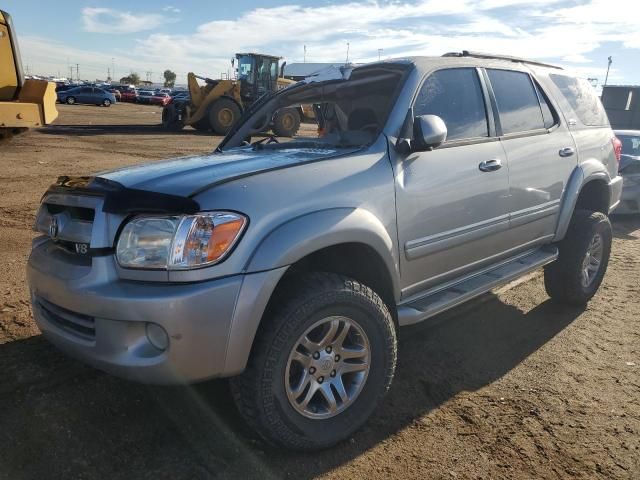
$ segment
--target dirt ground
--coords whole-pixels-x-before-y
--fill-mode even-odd
[[[297,454],[268,448],[240,421],[224,381],[215,381],[193,387],[169,388],[138,385],[109,376],[63,356],[41,338],[30,313],[24,270],[32,236],[31,227],[40,196],[59,174],[86,174],[123,165],[212,150],[220,139],[188,130],[170,135],[158,130],[160,108],[121,104],[108,108],[60,105],[60,117],[53,128],[27,133],[0,150],[0,442],[0,479],[95,479],[316,478],[484,478],[640,478],[640,217],[614,219],[615,237],[610,266],[602,288],[586,310],[555,306],[547,297],[539,275],[511,289],[495,292],[424,324],[401,330],[397,376],[385,403],[368,425],[350,440],[330,450],[312,454]]]

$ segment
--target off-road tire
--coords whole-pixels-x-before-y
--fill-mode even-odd
[[[372,289],[350,278],[328,273],[315,273],[292,277],[279,291],[276,298],[270,303],[276,306],[266,313],[256,337],[247,368],[243,374],[230,380],[231,391],[240,412],[248,424],[270,444],[296,450],[315,450],[329,447],[347,438],[364,424],[380,403],[391,383],[395,370],[397,350],[395,328],[387,306]],[[370,348],[370,369],[364,385],[352,404],[335,416],[324,419],[310,419],[297,412],[288,400],[285,387],[285,371],[288,357],[298,338],[317,320],[331,315],[342,315],[356,320],[368,337]]]
[[[71,96],[70,96],[65,99],[65,103],[69,104],[67,105],[72,105],[76,104],[76,100],[75,97]]]
[[[179,120],[175,110],[175,106],[173,104],[169,104],[163,108],[162,113],[162,126],[165,130],[172,131],[180,131],[184,127],[183,123]]]
[[[576,210],[573,216],[565,238],[559,244],[559,255],[556,261],[546,266],[544,270],[544,281],[547,294],[556,301],[570,305],[583,306],[595,295],[605,275],[610,255],[612,239],[612,228],[608,218],[604,213],[585,210]],[[603,245],[602,256],[599,268],[590,284],[586,288],[582,283],[582,265],[592,240],[596,234],[600,234]]]
[[[241,109],[235,101],[229,98],[224,97],[220,97],[209,107],[208,118],[211,129],[218,135],[226,135],[231,128],[239,119],[241,115]]]
[[[275,135],[282,137],[293,137],[299,130],[301,121],[299,112],[294,108],[284,108],[279,110],[278,110],[274,116],[272,129]]]

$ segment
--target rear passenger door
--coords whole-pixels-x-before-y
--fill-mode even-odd
[[[503,233],[508,229],[508,170],[504,153],[490,120],[488,99],[480,71],[475,68],[452,68],[435,71],[426,78],[419,91],[413,106],[413,116],[432,114],[442,118],[448,129],[447,142],[431,151],[413,152],[400,158],[396,170],[396,201],[399,242],[404,251],[401,260],[403,296],[410,295],[478,268],[491,261],[508,247]],[[492,168],[483,168],[488,163]]]
[[[554,235],[563,192],[571,172],[577,164],[577,156],[573,138],[546,94],[527,71],[496,69],[485,69],[495,104],[497,130],[508,160],[510,181],[509,198],[510,222],[509,239],[515,249],[525,248],[549,241]]]

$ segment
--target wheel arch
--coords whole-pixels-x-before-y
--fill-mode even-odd
[[[571,174],[564,192],[554,241],[559,241],[563,239],[566,233],[575,209],[587,209],[601,212],[608,216],[611,196],[611,177],[605,165],[597,159],[589,159],[578,165]]]
[[[387,305],[397,324],[395,305],[400,293],[398,278],[398,266],[393,241],[379,219],[366,210],[349,208],[338,208],[312,213],[289,221],[270,232],[258,246],[247,264],[245,280],[236,303],[236,309],[229,333],[224,371],[226,375],[234,375],[244,370],[253,347],[255,337],[264,315],[277,301],[281,288],[294,276],[305,272],[324,271],[349,276],[367,285],[376,291]]]

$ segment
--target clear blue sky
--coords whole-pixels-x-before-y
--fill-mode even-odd
[[[87,79],[104,78],[114,66],[117,78],[133,71],[159,81],[163,70],[170,69],[178,73],[178,81],[182,83],[188,70],[215,77],[230,70],[229,60],[236,51],[258,51],[283,56],[288,62],[303,61],[305,44],[309,63],[345,61],[349,43],[349,60],[359,62],[405,55],[434,55],[465,49],[519,55],[560,63],[586,77],[595,77],[603,84],[609,54],[614,58],[608,83],[640,84],[640,22],[637,18],[637,0],[479,0],[331,1],[327,0],[207,1],[63,1],[4,0],[1,7],[13,16],[25,64],[31,73],[67,75],[70,65],[80,64],[80,77]]]

